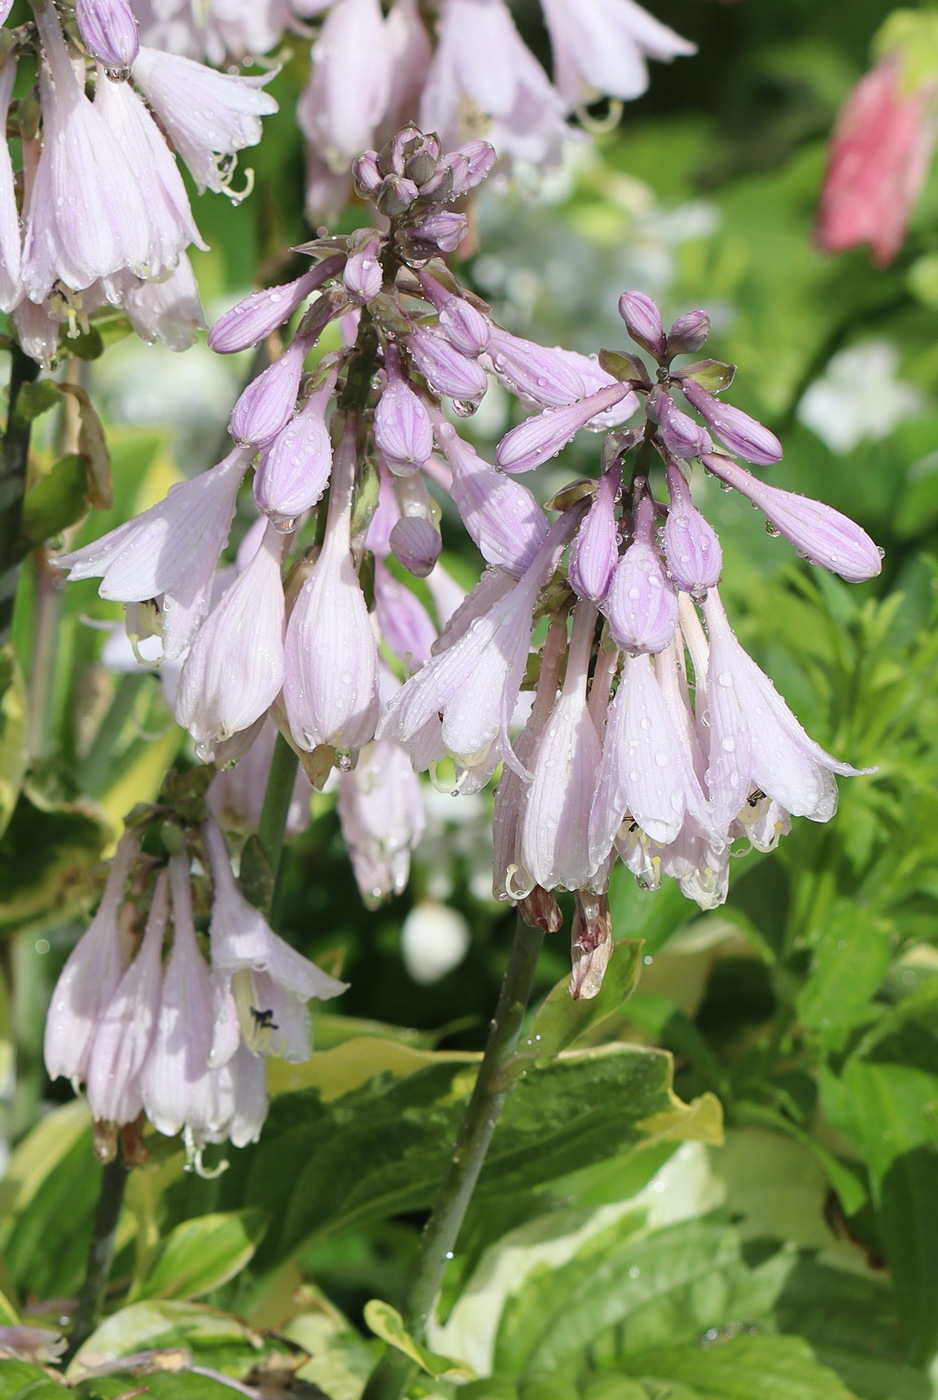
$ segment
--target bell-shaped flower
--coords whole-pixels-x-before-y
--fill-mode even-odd
[[[307,334],[298,333],[280,358],[270,365],[243,390],[233,408],[229,423],[229,432],[238,445],[263,446],[270,442],[288,423],[294,412],[306,355],[314,342],[314,338]]]
[[[259,548],[240,576],[231,584],[199,630],[181,670],[175,701],[175,718],[192,735],[200,760],[210,762],[217,746],[246,729],[265,713],[281,689],[284,675],[283,642],[285,608],[281,572],[283,537],[273,524],[268,524]]]
[[[619,297],[618,309],[631,339],[659,361],[665,360],[668,348],[660,313],[656,304],[650,297],[640,291],[628,291]]]
[[[150,219],[138,177],[120,144],[93,103],[89,101],[71,63],[53,5],[41,5],[35,15],[45,61],[39,75],[44,128],[43,143],[26,211],[22,272],[23,285],[32,302],[42,302],[57,280],[78,291],[97,281],[125,268],[144,276],[153,263]]]
[[[678,410],[670,396],[662,390],[653,390],[648,401],[651,409],[656,413],[660,426],[660,436],[667,451],[676,459],[688,461],[714,449],[708,433],[688,415]]]
[[[216,1024],[211,1060],[213,1068],[227,1062],[236,1051],[230,1035],[232,1023],[231,1000],[234,1004],[242,1042],[257,1054],[271,1054],[296,1062],[310,1055],[309,1014],[307,1004],[311,998],[327,999],[345,992],[347,985],[328,975],[274,933],[260,912],[243,897],[236,883],[223,836],[211,820],[202,827],[213,883],[213,900],[209,934],[213,969],[229,1021]]]
[[[564,121],[562,101],[517,31],[504,0],[449,0],[439,19],[437,48],[425,81],[420,110],[420,127],[438,132],[445,148],[458,142],[465,119],[474,110],[493,119],[487,134],[496,150],[539,165],[555,162],[569,134]]]
[[[381,290],[383,275],[380,259],[382,237],[376,232],[369,232],[358,248],[350,250],[343,273],[343,282],[346,290],[353,301],[359,304],[367,303]]]
[[[749,797],[739,812],[731,830],[732,837],[738,835],[748,840],[753,848],[765,853],[775,850],[782,835],[788,834],[791,828],[791,815],[778,803],[762,795],[756,789]]]
[[[679,466],[669,461],[667,468],[668,487],[671,497],[664,530],[664,551],[669,575],[676,586],[695,597],[718,584],[722,568],[722,550],[715,532],[693,503],[688,484]]]
[[[542,0],[544,15],[550,37],[555,81],[570,110],[581,107],[604,95],[626,101],[639,97],[648,87],[647,57],[669,62],[674,56],[694,54],[696,46],[659,21],[632,0]]]
[[[182,253],[172,271],[160,279],[141,282],[129,273],[118,274],[110,280],[125,279],[126,285],[117,297],[135,331],[146,344],[152,344],[158,340],[177,352],[190,348],[195,343],[197,332],[205,328],[205,319],[193,270],[187,255]]]
[[[433,413],[437,442],[452,471],[451,494],[467,532],[476,544],[487,563],[500,565],[519,578],[529,567],[547,534],[548,524],[546,515],[529,489],[498,471],[480,457],[459,435],[440,413]]]
[[[441,738],[446,750],[467,770],[503,759],[514,767],[517,763],[507,732],[526,666],[533,627],[533,611],[541,590],[550,578],[580,518],[580,512],[571,509],[554,523],[521,580],[514,582],[503,570],[489,570],[465,604],[451,618],[428,663],[393,696],[379,726],[378,737],[391,737],[414,753],[413,742],[435,716],[442,716]]]
[[[53,991],[44,1034],[44,1060],[50,1080],[65,1075],[76,1086],[87,1077],[88,1057],[91,1041],[104,1008],[117,988],[126,964],[124,940],[120,925],[120,916],[127,882],[133,862],[139,850],[139,834],[133,830],[125,832],[118,844],[97,913],[66,962]]]
[[[676,629],[678,614],[677,595],[665,571],[655,545],[654,507],[650,495],[644,494],[636,510],[634,538],[616,566],[611,585],[602,609],[609,623],[610,631],[617,644],[629,653],[652,653],[664,650]]]
[[[234,1147],[242,1147],[257,1141],[268,1112],[265,1061],[242,1043],[233,1056],[222,1065],[209,1071],[204,1100],[194,1105],[186,1124],[186,1138],[196,1149],[195,1157],[205,1143],[217,1143],[229,1139]]]
[[[584,888],[597,867],[591,858],[589,833],[590,807],[600,763],[600,745],[587,703],[587,682],[597,613],[591,602],[581,600],[575,610],[563,687],[530,758],[533,777],[527,793],[521,827],[521,863],[538,885],[548,890],[558,887],[574,890]]]
[[[387,378],[375,408],[374,419],[374,431],[375,441],[391,471],[398,475],[406,475],[422,468],[433,451],[433,430],[426,405],[407,380],[401,369],[400,356],[395,346],[388,345],[385,358]]]
[[[288,533],[295,529],[299,517],[318,503],[328,482],[332,467],[332,447],[326,417],[338,374],[333,369],[310,394],[299,412],[278,433],[263,452],[254,476],[253,493],[256,505],[281,532]]]
[[[409,672],[416,670],[428,660],[437,635],[436,630],[424,606],[412,591],[394,577],[380,558],[375,559],[375,613],[382,638],[391,651]]]
[[[685,897],[695,902],[704,911],[712,910],[725,902],[728,893],[731,850],[729,841],[715,841],[689,817],[677,839],[666,847],[660,848],[659,867],[662,874],[676,880]]]
[[[160,1133],[172,1136],[180,1132],[193,1115],[202,1120],[208,1100],[209,1057],[213,1034],[213,1002],[208,965],[198,947],[192,913],[189,862],[185,855],[175,855],[170,858],[169,875],[172,899],[173,933],[172,951],[164,972],[160,1002],[152,1043],[141,1076],[143,1104],[147,1116]]]
[[[0,311],[10,312],[22,297],[21,275],[22,251],[22,238],[15,194],[14,176],[9,145],[4,135],[0,142]],[[8,113],[17,71],[16,57],[10,54],[0,66],[0,132],[5,133]]]
[[[459,402],[477,403],[484,395],[488,386],[487,374],[476,359],[468,357],[456,350],[442,334],[418,326],[406,337],[406,344],[416,367],[426,380],[431,392],[438,396],[446,395]]]
[[[594,416],[621,402],[631,392],[629,383],[614,382],[578,402],[559,408],[549,408],[513,428],[501,439],[496,452],[496,460],[500,470],[513,474],[531,470],[557,455]]]
[[[168,916],[168,876],[164,871],[157,880],[141,946],[98,1018],[89,1052],[86,1093],[94,1122],[122,1125],[136,1120],[143,1106],[141,1074],[147,1059],[159,1010],[162,978],[161,963],[163,942]]]
[[[730,451],[757,465],[770,465],[782,459],[783,452],[780,442],[774,434],[749,415],[731,405],[723,403],[705,390],[696,380],[685,376],[678,380],[682,393],[705,420],[710,428]]]
[[[380,739],[364,747],[355,768],[340,777],[338,811],[343,837],[348,847],[357,884],[367,908],[375,908],[390,895],[402,893],[409,877],[411,853],[421,838],[426,823],[419,782],[406,751],[388,739]]]
[[[618,560],[618,529],[615,511],[616,502],[621,480],[621,465],[614,465],[601,475],[589,510],[571,546],[568,575],[571,586],[579,596],[598,603],[606,598]]]
[[[296,600],[288,623],[285,647],[284,701],[294,743],[305,751],[327,743],[342,749],[357,748],[374,737],[377,714],[377,647],[371,622],[355,569],[350,538],[352,493],[357,460],[356,423],[350,419],[336,452],[324,542],[319,555]]]
[[[288,320],[302,303],[316,290],[341,272],[345,261],[344,254],[335,254],[293,281],[254,293],[237,304],[219,318],[210,331],[208,341],[210,348],[217,353],[229,354],[254,346]]]
[[[703,346],[710,334],[710,317],[704,310],[693,310],[678,317],[672,324],[668,332],[668,350],[671,355],[695,353]]]
[[[145,191],[147,209],[150,221],[150,275],[156,276],[173,268],[188,245],[194,243],[203,250],[207,249],[195,225],[184,183],[177,164],[156,124],[140,98],[129,84],[110,82],[99,65],[94,105],[135,170],[141,173],[141,186]]]
[[[172,660],[181,655],[207,612],[218,559],[228,535],[235,508],[237,493],[251,454],[249,449],[236,448],[217,466],[188,481],[177,483],[160,503],[91,544],[56,558],[57,567],[68,569],[70,580],[101,576],[100,596],[125,603],[160,602],[164,659]]]
[[[372,145],[375,129],[384,116],[391,95],[392,57],[386,23],[379,0],[338,0],[332,5],[313,48],[310,79],[299,101],[297,116],[302,130],[330,171],[338,173],[347,171],[355,157]]]
[[[704,796],[657,679],[649,655],[625,656],[617,694],[610,705],[590,818],[590,854],[596,864],[606,857],[627,813],[648,839],[663,846],[675,840],[689,814],[702,829],[712,828]]]
[[[203,64],[164,50],[142,46],[132,67],[132,78],[146,98],[176,150],[189,169],[201,194],[207,188],[237,198],[229,186],[236,167],[236,152],[261,140],[261,117],[277,112],[277,102],[260,89],[275,76],[272,72],[250,77],[220,72]]]
[[[139,52],[140,37],[138,24],[126,0],[75,0],[75,15],[82,41],[89,54],[103,65],[112,81],[129,77],[130,67]]]
[[[715,454],[704,459],[709,470],[749,498],[763,512],[773,532],[784,535],[804,557],[814,564],[822,565],[850,582],[861,582],[879,575],[882,565],[882,557],[877,547],[863,529],[841,513],[818,501],[765,484],[728,459]]]
[[[836,808],[837,793],[832,773],[854,776],[875,770],[859,770],[835,759],[811,740],[768,678],[738,643],[729,625],[717,590],[712,588],[702,606],[710,643],[708,694],[710,744],[707,782],[716,825],[726,829],[756,789],[794,816],[806,816],[815,821],[829,821]]]

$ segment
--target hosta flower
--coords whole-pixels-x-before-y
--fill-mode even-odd
[[[364,747],[354,769],[342,775],[339,788],[338,813],[358,886],[366,906],[374,908],[391,894],[400,894],[406,886],[409,874],[411,853],[420,840],[426,822],[419,782],[405,749],[387,739],[380,739]]]
[[[604,94],[624,100],[634,99],[645,91],[649,81],[645,57],[669,62],[674,56],[694,54],[696,48],[631,0],[541,0],[551,42],[555,82],[571,110],[588,103]]]
[[[375,409],[374,424],[375,441],[392,472],[402,475],[418,470],[425,464],[433,449],[433,429],[426,405],[402,373],[399,354],[394,346],[389,346],[386,361],[387,380]]]
[[[109,70],[109,76],[122,78],[128,76],[130,68],[139,50],[140,38],[137,22],[126,0],[75,0],[75,14],[83,44],[89,53]]]
[[[375,560],[375,613],[383,641],[409,671],[416,670],[428,660],[437,635],[436,630],[424,606],[410,589],[396,580],[379,557]]]
[[[229,432],[238,445],[266,446],[286,427],[294,411],[306,356],[315,339],[307,333],[298,333],[279,359],[269,366],[245,387],[234,406],[229,423]]]
[[[65,1075],[76,1085],[86,1078],[90,1043],[101,1013],[116,989],[127,961],[127,948],[120,924],[120,915],[130,870],[139,849],[139,836],[128,830],[118,844],[98,911],[85,933],[68,958],[53,992],[45,1028],[44,1059],[50,1080]]]
[[[722,567],[722,551],[715,532],[693,503],[688,484],[680,468],[675,463],[668,463],[667,478],[671,502],[664,528],[664,548],[669,574],[677,587],[696,596],[719,583]]]
[[[618,560],[618,530],[615,512],[616,500],[621,480],[621,467],[613,467],[601,475],[589,510],[572,544],[568,572],[570,583],[579,596],[600,603],[607,595]]]
[[[654,506],[649,495],[643,494],[635,514],[634,539],[617,564],[603,608],[613,638],[620,647],[632,653],[661,651],[668,645],[677,625],[678,609],[676,591],[667,576],[656,549]]]
[[[783,454],[781,445],[773,433],[749,415],[731,405],[722,402],[709,393],[693,379],[688,376],[680,379],[680,387],[684,395],[705,420],[711,429],[730,451],[757,465],[770,465],[780,460]]]
[[[317,504],[328,482],[332,467],[332,448],[326,417],[336,381],[336,373],[332,370],[309,396],[299,412],[278,433],[263,452],[254,476],[253,491],[255,503],[281,532],[290,532],[295,528],[300,517]]]
[[[298,118],[303,131],[332,172],[346,172],[355,157],[372,144],[375,129],[385,112],[391,93],[391,73],[385,21],[379,0],[339,0],[331,7],[313,50],[309,83],[300,100]]]
[[[578,432],[597,415],[617,405],[630,394],[630,384],[614,382],[577,402],[561,408],[549,408],[511,429],[501,440],[495,455],[500,470],[514,474],[529,471],[557,455]]]
[[[0,142],[0,310],[8,312],[19,302],[22,292],[20,275],[22,258],[22,239],[15,198],[14,177],[8,141],[4,138]],[[5,133],[8,113],[16,76],[17,65],[14,57],[10,55],[0,67],[0,131]]]
[[[426,380],[431,391],[437,395],[446,395],[458,401],[477,402],[484,396],[489,383],[484,370],[476,359],[468,357],[455,349],[443,335],[422,327],[418,327],[407,336],[407,347],[417,368]]]
[[[210,347],[217,353],[233,353],[256,345],[275,330],[286,323],[301,304],[328,280],[341,272],[345,261],[344,255],[337,254],[324,260],[294,281],[254,293],[223,314],[211,329],[208,339]]]

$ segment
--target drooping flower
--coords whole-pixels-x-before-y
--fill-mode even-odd
[[[641,95],[649,85],[646,57],[669,62],[674,56],[694,54],[696,48],[631,0],[541,0],[551,42],[555,81],[571,111],[604,95],[629,101]]]
[[[400,894],[406,886],[409,874],[411,853],[419,842],[425,826],[425,817],[419,782],[405,750],[388,739],[379,739],[365,746],[354,769],[340,777],[338,813],[358,886],[365,904],[372,909],[391,894]]]

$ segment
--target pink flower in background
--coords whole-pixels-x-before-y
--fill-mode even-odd
[[[931,114],[933,84],[924,84],[909,92],[904,91],[901,60],[892,53],[861,79],[842,108],[831,142],[815,232],[818,248],[836,254],[866,242],[871,245],[873,263],[881,268],[893,260],[903,241],[910,215],[927,175],[936,138]]]

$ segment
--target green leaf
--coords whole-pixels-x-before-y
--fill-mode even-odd
[[[10,931],[54,917],[63,921],[78,909],[91,890],[85,879],[98,863],[112,833],[93,809],[49,801],[28,781],[0,843],[0,889],[4,892],[0,909],[0,929]]]
[[[145,1298],[195,1298],[220,1285],[236,1275],[253,1256],[266,1230],[267,1220],[264,1212],[253,1209],[202,1215],[178,1225],[160,1245],[145,1274],[133,1287],[129,1301]]]
[[[629,1358],[627,1369],[633,1375],[680,1381],[692,1386],[694,1394],[714,1400],[852,1400],[852,1396],[836,1374],[818,1363],[807,1343],[796,1337],[750,1335],[740,1337],[703,1349],[697,1346],[677,1346],[648,1352]]]
[[[85,1342],[71,1362],[66,1373],[68,1380],[79,1380],[85,1370],[96,1365],[101,1355],[116,1358],[149,1349],[189,1347],[195,1356],[210,1356],[215,1352],[232,1351],[253,1354],[261,1349],[261,1338],[244,1323],[229,1314],[202,1304],[172,1300],[154,1300],[131,1304],[108,1317]]]
[[[643,943],[639,940],[622,939],[616,942],[599,994],[595,998],[577,1001],[570,997],[567,991],[569,978],[562,979],[552,990],[539,1010],[519,1051],[510,1063],[509,1072],[516,1072],[531,1061],[553,1057],[589,1032],[599,1030],[603,1022],[616,1015],[635,989],[641,973]]]
[[[124,1397],[141,1395],[142,1400],[183,1400],[231,1400],[236,1391],[219,1379],[194,1372],[185,1367],[175,1371],[146,1370],[89,1379],[80,1383],[70,1394],[79,1396],[83,1400],[120,1400]]]
[[[49,473],[43,476],[25,498],[17,547],[19,558],[24,556],[80,519],[86,513],[88,473],[85,459],[80,454],[70,454],[56,461]]]
[[[717,360],[708,358],[697,361],[681,369],[680,374],[695,381],[709,393],[716,393],[730,386],[735,376],[736,367]]]
[[[66,1400],[72,1393],[68,1388],[52,1379],[41,1367],[23,1361],[8,1360],[0,1362],[0,1400]]]
[[[12,645],[8,643],[0,649],[0,838],[6,829],[16,805],[28,761],[26,742],[26,719],[27,697],[23,679]]]
[[[304,1313],[292,1319],[283,1330],[283,1335],[309,1352],[309,1358],[296,1373],[298,1379],[320,1387],[331,1400],[360,1400],[362,1389],[381,1352],[380,1343],[367,1341],[343,1319],[331,1315],[335,1310],[326,1305],[321,1312]]]
[[[47,378],[21,384],[16,399],[15,417],[26,422],[31,422],[44,413],[62,403],[62,386],[54,380]]]
[[[382,1300],[372,1299],[364,1307],[364,1319],[366,1324],[375,1335],[410,1358],[426,1373],[437,1379],[450,1378],[475,1379],[475,1372],[464,1363],[441,1356],[419,1345],[406,1330],[400,1313]]]
[[[797,1007],[801,1023],[816,1034],[822,1046],[835,1051],[842,1047],[852,1027],[870,1020],[870,1003],[883,982],[890,962],[891,928],[868,909],[855,903],[844,901],[835,907],[813,946],[813,956],[810,976],[799,994]]]
[[[101,1170],[92,1153],[90,1126],[85,1112],[85,1129],[51,1172],[46,1175],[25,1207],[17,1212],[13,1226],[5,1245],[6,1261],[21,1294],[42,1297],[56,1296],[57,1290],[67,1292],[79,1286],[84,1273],[93,1212],[99,1191]]]

